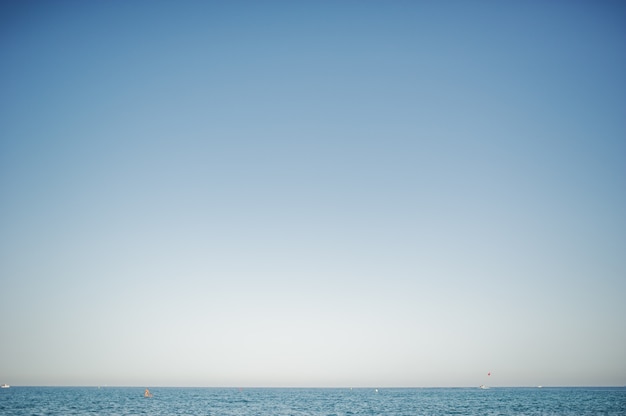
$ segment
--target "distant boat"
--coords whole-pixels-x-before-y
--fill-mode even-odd
[[[6,384],[2,384],[1,386],[0,384],[0,388],[1,388],[5,389],[10,387],[10,385]]]
[[[489,389],[490,388],[486,385],[482,384],[479,388],[483,390]],[[491,371],[487,372],[487,377],[490,378],[491,376]]]

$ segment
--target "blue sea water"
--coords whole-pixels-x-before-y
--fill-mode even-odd
[[[274,416],[341,416],[376,415],[399,416],[434,415],[500,416],[517,415],[626,415],[626,388],[494,388],[487,390],[460,388],[367,389],[272,389],[172,388],[153,388],[153,398],[143,398],[143,388],[51,387],[12,387],[0,390],[0,415],[108,415],[112,416],[139,415],[241,416],[245,415]]]

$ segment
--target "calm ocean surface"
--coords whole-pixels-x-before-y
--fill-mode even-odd
[[[210,415],[223,416],[261,415],[284,416],[322,415],[326,416],[361,415],[411,416],[416,415],[578,415],[626,415],[626,388],[493,388],[489,390],[454,388],[378,389],[306,389],[242,389],[196,388],[152,388],[153,398],[143,398],[143,388],[51,387],[12,387],[8,389],[0,389],[0,415]]]

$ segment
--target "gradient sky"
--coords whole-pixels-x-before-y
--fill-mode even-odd
[[[0,5],[0,383],[19,385],[322,386],[626,385],[626,5],[620,1],[501,1],[121,2],[25,2]]]

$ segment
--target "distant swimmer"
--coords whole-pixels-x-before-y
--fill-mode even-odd
[[[149,389],[146,388],[144,393],[144,397],[149,398],[153,397],[152,393],[150,393]]]

